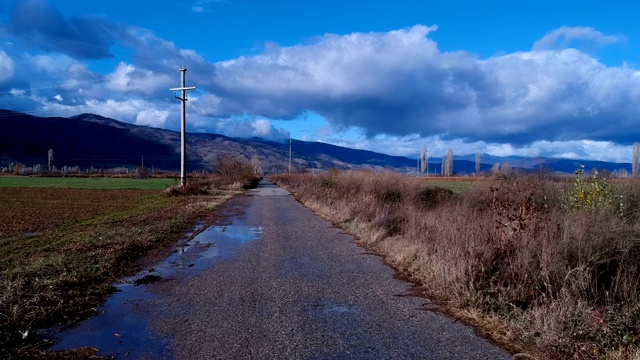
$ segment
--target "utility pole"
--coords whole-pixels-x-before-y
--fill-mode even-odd
[[[181,100],[182,104],[181,123],[181,185],[184,186],[186,185],[186,113],[187,91],[196,89],[196,86],[188,87],[186,85],[186,74],[187,68],[184,66],[180,66],[181,78],[181,86],[177,88],[170,88],[170,91],[181,91],[181,97],[175,96],[175,98]]]
[[[290,174],[291,172],[292,154],[292,139],[290,138],[289,155],[288,173]]]

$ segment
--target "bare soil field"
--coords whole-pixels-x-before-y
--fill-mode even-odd
[[[48,232],[62,227],[66,225],[74,225],[101,215],[116,211],[123,211],[140,201],[140,197],[157,195],[158,191],[146,190],[105,190],[50,188],[0,188],[0,221],[3,225],[0,229],[0,239],[4,241],[18,237],[28,237]]]
[[[120,277],[133,273],[139,266],[141,259],[159,256],[163,250],[174,243],[199,221],[212,221],[215,216],[214,209],[239,191],[214,190],[200,196],[171,196],[156,190],[110,190],[51,188],[0,188],[0,247],[4,253],[0,260],[0,342],[0,358],[47,355],[39,349],[39,329],[76,320],[91,314],[95,306],[99,305],[112,290],[112,284]]]

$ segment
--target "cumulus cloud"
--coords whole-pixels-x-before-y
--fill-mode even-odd
[[[167,119],[169,115],[169,111],[161,111],[152,109],[148,109],[142,111],[137,115],[135,123],[138,125],[151,126],[151,127],[164,128]]]
[[[10,80],[13,76],[15,72],[15,66],[14,62],[4,51],[0,50],[0,82],[4,82]]]
[[[605,35],[591,27],[571,27],[563,26],[547,34],[542,38],[534,43],[533,50],[538,50],[561,49],[571,46],[579,46],[585,44],[594,44],[598,46],[603,46],[609,44],[613,44],[622,41],[622,38],[618,36]]]
[[[146,94],[151,94],[161,89],[165,92],[167,91],[167,85],[172,81],[167,75],[154,73],[153,71],[135,68],[136,66],[122,62],[120,62],[113,73],[106,76],[107,84],[108,88],[115,91],[126,92],[136,91]]]
[[[192,129],[199,132],[206,132],[222,134],[230,137],[247,138],[257,137],[269,140],[277,141],[281,141],[289,138],[290,133],[284,129],[275,127],[269,120],[260,118],[256,119],[222,118],[212,118],[192,117],[188,126]]]
[[[584,139],[631,142],[634,135],[618,130],[636,124],[636,115],[640,110],[640,78],[637,71],[627,68],[607,67],[589,55],[575,49],[545,50],[498,55],[484,60],[465,52],[442,52],[428,35],[437,28],[418,25],[411,28],[382,33],[357,33],[343,36],[325,35],[312,44],[281,48],[275,45],[269,47],[259,56],[237,59],[217,64],[215,81],[222,98],[218,106],[219,114],[250,113],[272,118],[292,119],[308,110],[319,113],[337,128],[359,127],[368,138],[381,134],[404,136],[415,134],[424,137],[439,135],[444,139],[464,139],[468,141],[504,142],[520,146],[539,140],[560,141]]]

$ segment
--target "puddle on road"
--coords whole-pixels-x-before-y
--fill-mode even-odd
[[[170,286],[176,286],[196,276],[219,261],[233,256],[247,243],[260,238],[263,231],[262,227],[249,227],[238,222],[225,226],[212,226],[202,231],[192,239],[177,246],[173,254],[150,268],[126,279],[121,283],[114,285],[118,291],[106,301],[105,305],[97,309],[97,315],[79,323],[74,327],[60,331],[59,327],[48,331],[50,337],[57,341],[49,350],[62,350],[86,347],[92,347],[100,350],[99,355],[120,358],[164,359],[172,357],[168,341],[152,332],[149,325],[162,300],[162,294],[153,291],[154,285],[171,280]],[[191,234],[200,229],[196,227]]]

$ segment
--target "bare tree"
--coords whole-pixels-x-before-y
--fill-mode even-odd
[[[496,163],[492,166],[491,171],[491,173],[495,175],[495,174],[499,173],[500,169],[500,163]]]
[[[452,176],[453,174],[453,161],[454,163],[453,156],[453,152],[452,148],[449,148],[446,157],[445,161],[444,176]]]
[[[263,171],[262,169],[260,160],[257,154],[254,154],[251,159],[250,162],[255,174],[259,175],[263,175]]]
[[[507,162],[505,162],[501,167],[500,172],[506,175],[509,175],[512,171],[512,169],[509,163]]]
[[[477,177],[480,173],[481,167],[481,152],[477,151],[476,153],[475,162],[475,173]]]
[[[636,142],[633,144],[632,155],[632,176],[636,178],[639,174],[640,147],[640,143]]]
[[[426,171],[427,172],[427,176],[428,174],[427,170],[428,164],[427,149],[427,145],[423,145],[421,153],[421,173],[424,177]]]
[[[441,170],[440,174],[441,176],[445,176],[445,167],[446,157],[443,157],[441,161]]]

